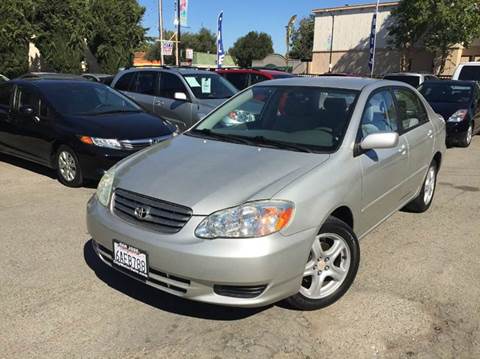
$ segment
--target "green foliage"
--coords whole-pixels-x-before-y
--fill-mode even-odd
[[[33,5],[32,0],[0,0],[0,72],[10,78],[18,76],[24,73],[28,70],[28,51],[29,41],[33,33],[31,25],[31,20]]]
[[[404,60],[410,56],[410,52],[413,47],[424,45],[434,56],[437,73],[442,73],[445,67],[450,48],[457,44],[461,44],[468,47],[472,40],[480,35],[480,9],[477,0],[402,0],[398,8],[393,11],[394,23],[388,28],[392,46],[401,50]]]
[[[132,63],[134,51],[143,45],[146,29],[140,26],[145,9],[137,4],[137,0],[91,0],[89,6],[90,20],[87,26],[88,31],[87,40],[88,47],[100,66],[102,72],[109,73],[116,73],[120,67],[126,67]]]
[[[270,35],[262,32],[260,33],[252,31],[246,35],[238,39],[228,53],[234,57],[239,66],[244,67],[252,67],[252,60],[257,59],[263,59],[268,55],[273,53],[273,43]]]
[[[36,4],[34,19],[35,43],[41,53],[42,59],[48,70],[57,72],[74,73],[79,73],[81,70],[81,62],[84,58],[86,26],[88,18],[87,5],[86,0],[37,0]]]
[[[196,52],[212,53],[216,53],[216,35],[206,28],[202,27],[197,33],[186,32],[181,35],[181,49],[191,48]]]
[[[293,31],[290,39],[291,43],[291,49],[289,53],[289,57],[295,59],[311,59],[312,57],[313,44],[314,32],[314,24],[315,18],[313,14],[308,17],[304,18],[300,21],[298,28]]]

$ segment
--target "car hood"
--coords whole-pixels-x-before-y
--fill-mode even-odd
[[[446,103],[432,102],[430,104],[433,110],[437,113],[441,115],[442,115],[445,120],[445,121],[458,110],[463,109],[467,109],[470,107],[469,104],[463,103]]]
[[[146,113],[140,112],[132,113],[119,113],[91,116],[73,116],[66,118],[65,122],[69,128],[74,128],[78,135],[84,135],[103,138],[113,138],[121,140],[131,140],[158,137],[166,136],[172,133],[172,129],[161,119]]]
[[[223,142],[182,135],[171,140],[163,142],[133,156],[118,167],[115,183],[115,187],[131,191],[170,202],[190,207],[196,215],[207,215],[215,211],[241,204],[247,201],[261,199],[270,199],[284,187],[297,178],[303,175],[329,158],[328,154],[305,153],[271,148],[265,148],[234,143]]]

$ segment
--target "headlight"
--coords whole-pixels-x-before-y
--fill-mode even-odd
[[[218,211],[210,215],[199,224],[195,231],[196,237],[212,239],[220,237],[227,238],[244,238],[265,236],[279,231],[285,227],[289,222],[293,214],[294,206],[292,202],[286,201],[264,201],[252,202],[236,207]]]
[[[120,143],[117,139],[108,139],[100,138],[85,136],[80,136],[80,141],[86,144],[90,145],[94,145],[100,147],[115,149],[122,149],[122,145]]]
[[[115,174],[114,168],[112,168],[106,172],[101,179],[99,183],[97,188],[96,195],[98,200],[103,206],[108,207],[110,201],[113,185]]]
[[[468,110],[464,109],[462,109],[457,111],[452,115],[451,115],[447,121],[448,122],[452,122],[456,123],[460,122],[464,120],[467,114]]]

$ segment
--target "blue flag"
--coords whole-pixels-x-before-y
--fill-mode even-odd
[[[221,68],[223,64],[225,56],[225,54],[223,44],[222,24],[223,20],[223,11],[219,14],[218,18],[218,22],[217,41],[217,68]]]
[[[370,39],[370,43],[369,58],[368,65],[371,72],[373,71],[373,69],[375,61],[374,57],[375,57],[376,36],[376,26],[377,14],[376,12],[373,16],[372,21]]]

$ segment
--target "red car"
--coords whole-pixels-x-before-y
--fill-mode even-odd
[[[231,83],[238,89],[241,90],[257,83],[268,80],[293,77],[295,76],[289,73],[276,70],[262,69],[220,69],[216,71]]]

